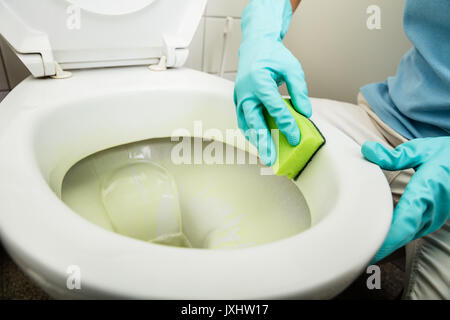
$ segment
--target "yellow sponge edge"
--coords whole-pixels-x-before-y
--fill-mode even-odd
[[[325,143],[325,138],[317,128],[312,121],[307,118],[296,111],[289,100],[284,99],[285,102],[288,108],[294,117],[300,130],[301,136],[301,142],[296,146],[291,146],[284,135],[280,131],[277,138],[276,135],[272,134],[277,150],[277,160],[273,167],[275,174],[281,176],[285,176],[291,179],[296,179],[300,174],[316,153]],[[269,130],[278,129],[274,120],[266,111],[264,115]]]

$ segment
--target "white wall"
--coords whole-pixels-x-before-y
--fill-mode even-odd
[[[367,83],[384,80],[387,76],[395,74],[396,67],[401,57],[408,49],[410,45],[402,30],[401,22],[404,0],[303,0],[292,20],[291,27],[285,39],[285,44],[303,64],[311,96],[354,102],[359,87]],[[248,0],[209,0],[204,16],[191,45],[191,52],[187,66],[210,73],[217,73],[220,65],[223,41],[223,32],[227,15],[234,19],[226,54],[225,77],[234,80],[239,60],[237,55],[240,41],[240,16]],[[0,99],[29,73],[1,40],[0,43],[1,54],[0,60]],[[367,15],[366,10],[368,6],[375,4],[381,8],[381,17],[382,29],[369,31],[366,25]]]
[[[404,0],[303,0],[292,20],[290,29],[285,39],[285,43],[302,63],[311,96],[354,102],[359,88],[365,84],[377,81],[383,81],[389,76],[395,74],[399,62],[403,55],[411,46],[403,31],[402,22]],[[372,4],[378,5],[381,10],[381,30],[369,30],[366,25],[368,15],[365,10]]]

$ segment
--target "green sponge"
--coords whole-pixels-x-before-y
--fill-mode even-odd
[[[285,176],[291,179],[296,179],[300,174],[316,153],[325,143],[325,138],[311,120],[310,120],[296,111],[289,100],[284,99],[285,102],[288,108],[295,118],[300,130],[301,136],[301,142],[296,146],[291,146],[288,142],[285,136],[281,133],[278,134],[279,138],[274,140],[277,148],[277,160],[273,167],[275,174],[281,176]],[[265,119],[270,131],[273,129],[278,129],[274,119],[265,111]]]

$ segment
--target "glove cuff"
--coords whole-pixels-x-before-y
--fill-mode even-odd
[[[250,0],[243,13],[241,26],[242,30],[242,41],[253,39],[270,38],[277,41],[281,41],[287,33],[292,15],[292,8],[290,0]]]

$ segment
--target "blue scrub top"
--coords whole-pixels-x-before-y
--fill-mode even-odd
[[[406,0],[404,16],[404,30],[414,47],[404,55],[398,68],[396,76],[388,78],[386,82],[370,84],[361,88],[362,93],[376,114],[387,124],[407,139],[425,137],[445,136],[450,135],[450,0]]]

